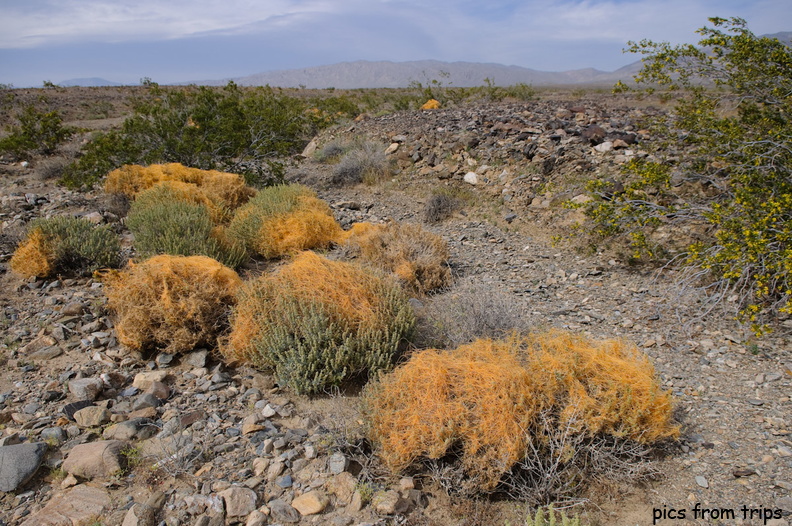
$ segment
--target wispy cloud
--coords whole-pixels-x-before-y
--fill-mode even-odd
[[[590,66],[612,70],[632,60],[619,52],[627,41],[645,38],[693,43],[697,37],[694,32],[711,16],[739,16],[748,19],[751,29],[760,34],[792,29],[792,0],[781,0],[473,0],[4,0],[0,2],[0,55],[6,75],[43,75],[27,71],[33,63],[69,62],[73,69],[100,68],[108,52],[121,53],[132,63],[138,54],[146,53],[147,64],[170,72],[183,63],[203,67],[201,78],[230,75],[232,67],[245,60],[250,66],[246,73],[276,68],[299,67],[356,59],[413,60],[417,59],[462,60],[513,64],[542,69],[559,70]],[[91,49],[69,58],[61,51],[67,49]]]

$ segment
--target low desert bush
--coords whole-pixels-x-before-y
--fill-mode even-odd
[[[37,219],[31,223],[26,237],[14,253],[10,261],[11,270],[24,277],[46,277],[57,273],[81,275],[105,267],[118,267],[121,262],[120,243],[110,226],[96,226],[86,219],[74,217],[58,216],[58,217]]]
[[[351,185],[361,183],[372,184],[385,177],[389,174],[389,167],[383,145],[371,142],[362,142],[353,146],[344,153],[337,165],[333,169],[330,182],[335,185]]]
[[[203,170],[187,167],[177,163],[155,164],[149,166],[131,165],[125,165],[109,173],[105,182],[105,192],[123,194],[133,198],[137,197],[140,193],[159,183],[170,181],[174,181],[196,185],[204,196],[217,206],[233,210],[245,203],[255,194],[255,190],[247,186],[243,177],[237,174],[228,173],[211,170]]]
[[[341,237],[345,240],[344,250],[346,257],[355,258],[368,265],[393,273],[411,291],[417,293],[426,293],[449,286],[453,279],[448,265],[449,253],[448,245],[441,237],[426,231],[418,225],[393,222],[386,225],[376,225],[368,223],[357,223]]]
[[[240,292],[238,302],[232,316],[232,332],[221,350],[227,358],[274,371],[280,382],[300,393],[316,393],[358,375],[390,368],[398,356],[414,326],[414,316],[407,299],[398,286],[364,268],[348,263],[331,261],[312,252],[302,252],[272,275],[265,275],[247,284]]]
[[[238,209],[230,223],[227,232],[229,238],[243,246],[250,252],[259,254],[266,258],[276,258],[297,253],[298,251],[320,248],[328,248],[342,233],[341,228],[335,220],[328,205],[305,186],[293,184],[268,187],[262,190],[245,205]]]
[[[548,478],[560,487],[574,489],[587,480],[596,464],[584,449],[592,444],[601,449],[620,442],[646,445],[678,436],[678,427],[673,423],[671,395],[661,389],[648,358],[634,346],[620,340],[593,341],[567,332],[555,331],[500,340],[479,340],[451,351],[427,350],[414,354],[408,362],[368,386],[364,396],[369,437],[375,443],[384,462],[397,472],[423,461],[430,463],[449,462],[458,468],[457,489],[471,493],[492,491],[521,468],[545,470],[537,479]],[[551,462],[543,463],[541,458],[552,455]],[[554,492],[545,488],[547,498]]]
[[[456,285],[446,293],[433,296],[426,301],[426,305],[419,313],[419,328],[415,343],[421,347],[454,348],[481,338],[503,338],[514,332],[527,332],[530,328],[528,324],[525,309],[515,296],[499,291],[494,285],[475,282],[469,282]]]
[[[159,255],[137,264],[131,262],[125,270],[105,274],[104,278],[109,310],[115,313],[117,335],[120,342],[132,349],[140,351],[162,350],[173,353],[190,351],[197,346],[215,346],[219,335],[227,328],[228,311],[242,282],[233,270],[210,258],[203,256],[182,257],[178,256]]]
[[[433,193],[427,202],[424,209],[424,220],[429,223],[435,223],[440,222],[446,219],[462,208],[462,201],[451,193],[440,190]]]
[[[136,207],[140,209],[164,203],[170,203],[181,202],[204,206],[208,211],[214,224],[227,223],[230,219],[230,211],[225,207],[223,202],[216,199],[212,200],[200,187],[195,184],[178,181],[162,181],[139,193],[135,199]],[[216,196],[210,193],[215,199]]]
[[[244,247],[227,239],[224,227],[215,225],[212,219],[210,210],[204,205],[166,198],[172,194],[155,187],[139,195],[142,197],[133,202],[126,223],[128,228],[135,236],[135,247],[139,256],[144,258],[160,254],[168,254],[176,256],[204,255],[217,260],[230,267],[237,268],[248,258]]]

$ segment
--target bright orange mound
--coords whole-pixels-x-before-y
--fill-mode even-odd
[[[261,357],[256,356],[255,341],[266,337],[266,331],[276,328],[270,319],[270,315],[279,308],[281,303],[297,298],[306,305],[319,305],[328,313],[331,320],[349,328],[357,328],[376,324],[381,310],[382,299],[379,295],[380,278],[355,265],[329,260],[310,251],[299,253],[290,263],[279,268],[275,273],[263,276],[243,288],[232,319],[232,332],[224,352],[231,356],[255,363],[262,363]]]
[[[10,259],[10,267],[13,272],[25,278],[36,277],[46,277],[52,274],[54,270],[56,257],[55,250],[51,241],[38,229],[34,229],[19,246]]]
[[[593,341],[560,330],[502,341],[479,340],[452,351],[427,350],[416,354],[408,362],[369,387],[365,396],[370,437],[377,445],[384,462],[394,470],[402,470],[420,458],[439,459],[459,448],[459,460],[465,472],[482,491],[492,490],[507,471],[524,458],[529,440],[540,448],[548,431],[547,417],[555,429],[570,425],[576,432],[591,435],[605,434],[646,443],[677,437],[680,429],[673,423],[671,396],[658,385],[651,363],[634,346],[618,340]]]
[[[447,243],[439,236],[426,231],[420,225],[392,222],[385,225],[373,225],[369,223],[354,224],[350,230],[341,235],[340,239],[346,243],[347,251],[352,257],[357,257],[363,262],[394,274],[412,291],[418,293],[425,293],[449,286],[453,278],[447,263],[450,256]]]
[[[241,291],[231,320],[232,332],[220,351],[230,360],[247,362],[259,367],[273,370],[281,383],[300,393],[315,393],[342,382],[360,373],[368,373],[391,367],[412,330],[415,320],[407,298],[398,286],[365,268],[343,262],[331,261],[312,252],[303,252],[272,274],[263,276],[245,285]]]
[[[135,350],[161,349],[171,353],[187,352],[200,345],[215,346],[218,335],[225,329],[229,309],[242,282],[238,275],[231,269],[210,258],[203,256],[181,256],[159,255],[137,264],[130,263],[127,269],[106,275],[106,292],[108,299],[108,308],[116,314],[116,331],[120,342]]]
[[[119,193],[134,198],[141,192],[161,182],[170,181],[193,184],[199,187],[202,191],[213,203],[232,210],[237,208],[248,201],[257,192],[245,184],[244,178],[240,175],[210,170],[203,170],[186,167],[178,163],[156,164],[144,167],[139,165],[126,165],[109,173],[105,182],[105,191],[109,193]]]
[[[249,251],[257,253],[267,258],[276,258],[297,253],[304,250],[329,248],[343,232],[335,220],[328,205],[307,188],[301,185],[287,185],[266,188],[245,205],[237,210],[229,226],[228,233],[229,238],[245,246]]]

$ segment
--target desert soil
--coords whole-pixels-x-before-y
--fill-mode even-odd
[[[699,318],[704,292],[681,285],[678,271],[633,264],[615,248],[582,246],[581,238],[568,235],[580,213],[559,207],[560,200],[581,193],[580,178],[623,162],[616,150],[599,152],[579,137],[562,131],[599,122],[606,130],[631,131],[635,112],[653,112],[646,104],[602,95],[598,98],[549,97],[537,102],[495,104],[430,112],[408,112],[365,119],[325,133],[317,141],[319,147],[333,140],[366,137],[395,147],[395,174],[371,185],[335,186],[328,183],[333,166],[306,159],[293,162],[288,179],[312,185],[332,207],[343,226],[359,220],[419,222],[448,241],[457,287],[481,283],[506,295],[532,328],[558,327],[606,338],[629,338],[651,357],[663,385],[674,393],[682,430],[681,440],[658,453],[654,463],[661,476],[645,484],[594,483],[584,496],[591,498],[583,511],[593,524],[637,525],[652,524],[787,524],[792,510],[792,359],[789,322],[780,321],[773,333],[758,339],[724,310]],[[120,524],[131,502],[143,502],[152,491],[162,488],[168,499],[162,512],[195,524],[197,516],[183,511],[187,496],[212,496],[253,477],[252,460],[265,454],[241,431],[244,419],[268,404],[284,411],[271,416],[279,430],[308,429],[311,437],[340,420],[356,421],[354,393],[308,399],[280,389],[268,374],[247,369],[226,369],[210,356],[207,364],[136,359],[115,342],[111,317],[104,311],[101,284],[90,278],[22,281],[5,266],[25,223],[36,216],[98,213],[98,220],[117,224],[128,248],[131,242],[110,199],[98,189],[83,193],[71,192],[41,178],[35,163],[25,167],[14,163],[0,165],[0,235],[0,325],[5,362],[0,382],[1,438],[15,435],[32,443],[44,428],[74,425],[61,417],[62,406],[76,400],[67,387],[69,380],[120,371],[129,382],[137,373],[161,369],[170,373],[170,397],[149,416],[155,423],[197,409],[206,423],[192,431],[192,439],[210,451],[213,459],[174,477],[151,480],[139,475],[97,482],[110,494],[118,510],[106,519]],[[344,515],[341,507],[301,519],[300,524],[475,524],[430,481],[419,482],[424,501],[406,517],[378,514],[370,507]],[[13,525],[29,520],[63,490],[44,466],[30,483],[0,497],[0,520]],[[424,210],[433,190],[441,186],[456,190],[466,201],[460,211],[438,223],[424,223]],[[91,429],[74,429],[45,462],[54,467],[72,446],[99,438]],[[533,158],[499,158],[499,150],[520,150],[521,131],[543,144]],[[261,494],[287,500],[310,485],[274,488],[275,477],[254,487]],[[62,354],[31,360],[45,336]],[[695,506],[726,514],[727,520],[692,519]],[[783,510],[784,518],[766,522],[749,510]],[[653,514],[685,510],[687,518],[653,521]],[[92,124],[99,129],[119,116],[103,105],[108,115]],[[123,384],[102,396],[118,405]],[[502,502],[497,505],[504,517],[520,506]],[[475,186],[462,179],[469,171],[479,174]]]

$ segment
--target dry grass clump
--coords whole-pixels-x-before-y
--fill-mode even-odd
[[[469,281],[457,284],[446,293],[435,295],[423,302],[425,306],[419,310],[419,328],[415,344],[422,348],[454,348],[481,338],[503,338],[514,332],[528,332],[530,328],[525,307],[516,296],[499,290],[496,284]]]
[[[333,170],[330,180],[331,184],[338,185],[351,185],[360,183],[373,184],[389,174],[389,167],[385,152],[385,148],[380,144],[372,142],[363,142],[358,144],[354,144],[341,156],[340,160]]]
[[[22,242],[13,254],[10,260],[10,268],[17,274],[26,278],[31,277],[45,277],[53,274],[55,263],[55,251],[53,245],[40,229],[34,229],[29,234],[26,239]]]
[[[117,267],[121,262],[120,245],[117,236],[108,225],[98,226],[83,218],[63,216],[43,218],[32,221],[26,237],[14,253],[10,261],[10,267],[16,273],[24,277],[46,277],[56,273],[77,274],[89,273],[101,267]]]
[[[417,353],[406,363],[368,388],[365,396],[370,437],[378,447],[382,458],[390,468],[400,471],[420,460],[454,459],[464,474],[464,483],[479,491],[492,491],[505,476],[534,452],[545,451],[558,444],[559,433],[589,439],[606,436],[617,440],[648,444],[678,436],[679,431],[672,419],[671,395],[660,388],[649,360],[632,345],[620,340],[593,341],[567,332],[552,331],[498,341],[479,340],[451,351],[428,350]],[[557,449],[553,464],[563,464],[578,456],[574,446],[584,445],[586,440],[570,441]],[[576,477],[586,476],[584,471],[576,471]]]
[[[186,167],[178,163],[169,163],[146,166],[134,165],[126,165],[109,173],[105,182],[105,192],[123,194],[133,198],[145,190],[159,183],[171,181],[193,184],[200,188],[203,194],[214,203],[231,210],[235,209],[248,201],[257,192],[245,184],[245,179],[241,175],[209,170],[203,170]]]
[[[249,283],[240,291],[238,302],[231,319],[232,332],[221,350],[228,359],[250,363],[260,368],[273,369],[282,384],[288,385],[299,393],[315,393],[362,373],[368,373],[390,367],[401,350],[414,325],[414,316],[407,299],[398,286],[364,268],[345,262],[331,261],[312,252],[302,252],[276,272]]]
[[[462,208],[462,200],[457,197],[450,192],[440,190],[433,193],[427,202],[424,209],[424,220],[428,223],[438,223],[452,216],[454,213]]]
[[[143,351],[158,349],[172,353],[187,352],[200,345],[215,346],[219,335],[226,329],[228,309],[242,283],[238,275],[231,269],[208,257],[202,256],[187,257],[160,255],[136,264],[132,263],[124,270],[105,275],[108,308],[116,314],[116,330],[119,341],[132,349]]]
[[[259,254],[266,258],[276,258],[310,249],[327,248],[342,234],[342,230],[335,220],[327,203],[317,198],[315,193],[306,187],[298,184],[268,187],[262,190],[245,205],[237,210],[227,229],[228,238],[237,242],[251,252]]]
[[[345,240],[345,253],[347,257],[356,258],[364,263],[395,274],[406,287],[415,293],[425,293],[447,287],[452,283],[452,275],[447,263],[450,256],[447,243],[439,236],[426,231],[420,225],[392,222],[385,225],[375,225],[368,223],[357,223],[341,237]]]

